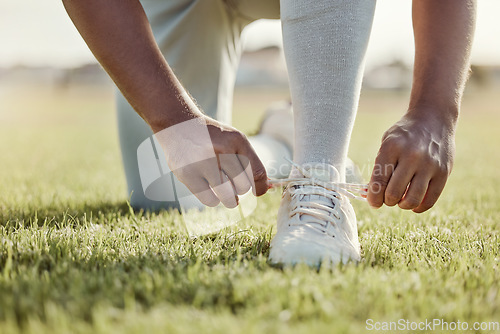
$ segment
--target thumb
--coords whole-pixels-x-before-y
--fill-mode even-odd
[[[268,189],[267,179],[267,173],[264,166],[251,145],[245,137],[245,140],[240,146],[238,150],[238,157],[252,185],[253,192],[255,196],[260,196],[266,193]]]

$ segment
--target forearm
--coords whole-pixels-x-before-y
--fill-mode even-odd
[[[139,0],[63,0],[65,8],[90,49],[124,95],[141,117],[145,119],[155,132],[174,124],[192,118],[198,111],[184,90],[168,65],[155,42],[149,23]]]
[[[476,0],[413,0],[413,21],[415,40],[415,55],[414,76],[409,111],[418,110],[429,110],[447,122],[455,125],[458,115],[462,96],[468,73],[470,52],[474,32],[476,9]]]

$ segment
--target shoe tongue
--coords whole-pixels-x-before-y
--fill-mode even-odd
[[[324,182],[339,182],[339,174],[335,168],[333,166],[329,165],[325,165],[323,166],[315,166],[309,169],[309,172],[312,177],[316,179],[320,180]]]
[[[316,195],[305,195],[303,199],[307,201],[314,202],[325,206],[331,209],[335,209],[335,205],[332,200],[324,196]],[[318,223],[322,225],[326,225],[324,221],[313,216],[305,214],[301,214],[299,220],[305,223]],[[311,208],[311,210],[318,212],[322,212],[324,214],[332,216],[328,210],[316,208]]]
[[[326,182],[340,182],[340,175],[334,166],[328,164],[322,163],[311,163],[303,165],[303,166],[306,171],[314,178]],[[293,167],[290,177],[297,178],[304,177],[300,171]]]
[[[308,169],[307,165],[305,169],[309,172],[310,176],[318,180],[325,182],[339,182],[340,176],[337,170],[333,166],[326,164],[320,163],[315,164],[310,164]],[[326,206],[333,209],[335,205],[332,200],[325,196],[315,195],[305,195],[304,198],[305,200],[315,202]],[[307,215],[301,215],[300,220],[304,222],[310,222],[315,223],[320,222],[317,218]],[[319,210],[326,214],[330,214],[328,211],[319,209],[312,209],[315,210]],[[291,173],[297,172],[301,175],[301,173],[295,170]],[[326,189],[321,189],[324,190],[326,193]]]
[[[311,163],[303,165],[303,166],[306,171],[314,178],[326,182],[340,182],[340,175],[336,168],[330,165],[323,163]],[[298,169],[294,167],[291,172],[290,175],[291,178],[296,178],[307,177],[301,173]]]

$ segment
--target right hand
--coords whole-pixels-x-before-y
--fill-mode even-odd
[[[378,208],[385,204],[389,206],[397,205],[402,209],[411,210],[417,213],[421,213],[429,209],[435,204],[444,188],[452,169],[455,146],[455,122],[450,122],[448,117],[441,117],[452,109],[441,109],[425,107],[419,107],[411,110],[389,129],[385,132],[372,175],[367,198],[371,206]]]
[[[164,150],[168,166],[176,177],[205,205],[212,207],[216,206],[220,203],[229,208],[235,208],[238,204],[238,195],[242,195],[252,188],[254,195],[261,196],[268,191],[266,170],[244,134],[234,128],[222,124],[204,115],[201,115],[191,119],[167,128],[154,134]]]

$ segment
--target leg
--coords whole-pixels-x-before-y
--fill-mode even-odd
[[[334,165],[341,174],[341,180],[345,179],[344,166],[358,102],[364,63],[364,57],[369,38],[375,5],[375,0],[321,0],[312,2],[300,0],[282,0],[281,4],[284,48],[290,80],[290,84],[295,120],[295,160],[298,164],[317,162],[323,162]]]
[[[314,266],[327,263],[334,264],[360,259],[360,252],[355,213],[349,201],[349,186],[344,186],[347,150],[358,102],[365,53],[371,28],[375,4],[375,0],[318,0],[313,2],[305,0],[281,0],[283,38],[288,69],[295,121],[295,161],[299,164],[293,169],[279,209],[277,233],[271,243],[270,260],[275,263],[290,264],[305,262]],[[326,183],[317,183],[315,179]]]

